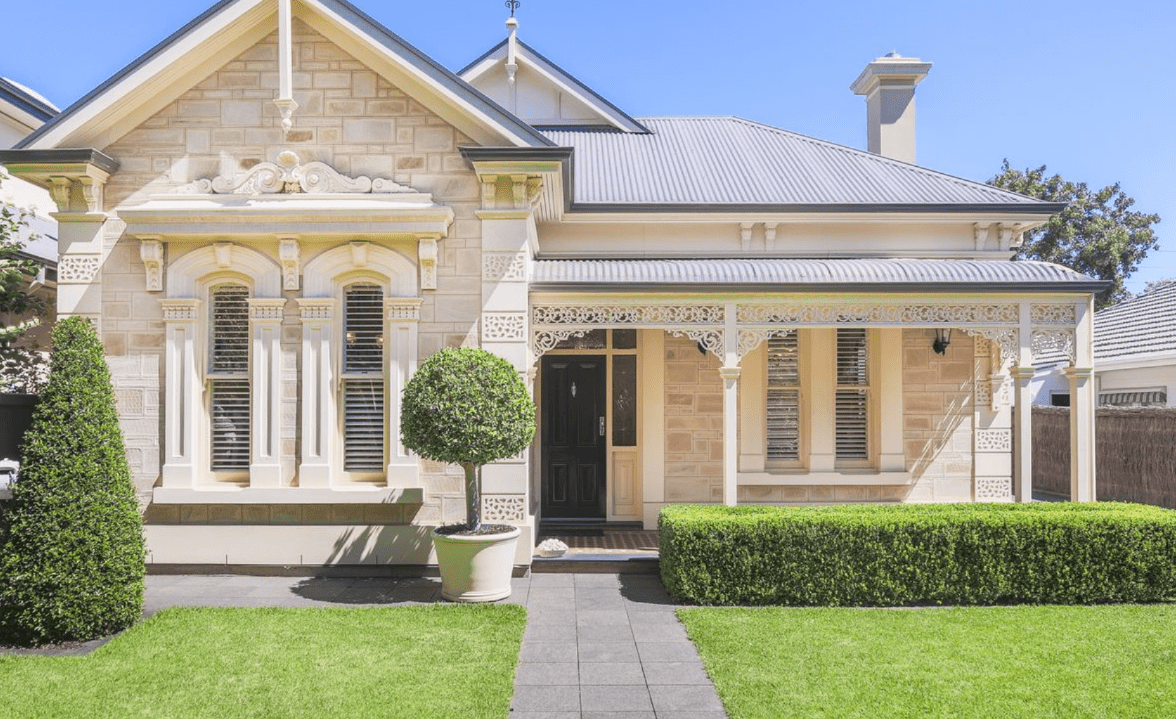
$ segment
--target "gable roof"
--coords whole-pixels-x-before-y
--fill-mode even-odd
[[[1176,282],[1170,282],[1097,312],[1094,316],[1095,361],[1170,353],[1176,353]]]
[[[522,41],[516,39],[516,57],[524,61],[525,65],[536,71],[557,89],[575,98],[600,116],[602,120],[624,132],[644,133],[648,131],[642,124],[562,68]],[[459,77],[472,84],[496,67],[506,62],[509,43],[509,37],[457,72]]]
[[[105,147],[121,135],[110,127],[139,124],[223,64],[226,55],[237,54],[276,30],[276,0],[222,0],[127,66],[21,142],[19,148],[40,149],[75,146]],[[333,41],[349,40],[348,49],[414,97],[478,141],[519,146],[548,146],[551,141],[345,0],[302,0],[294,4],[294,14]]]
[[[910,211],[1011,210],[1051,215],[1064,207],[859,150],[835,144],[736,117],[663,117],[639,119],[650,133],[634,134],[591,128],[545,127],[542,132],[556,144],[575,148],[573,202],[578,210],[660,211],[667,210],[723,211],[757,209],[780,211]]]

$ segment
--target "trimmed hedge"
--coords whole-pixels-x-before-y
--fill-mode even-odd
[[[1176,511],[1136,504],[1092,503],[976,504],[930,505],[849,505],[818,507],[716,506],[677,505],[664,508],[659,517],[661,578],[669,594],[684,601],[712,605],[885,606],[922,605],[973,605],[1023,603],[1072,604],[1162,601],[1176,599]]]
[[[140,515],[119,426],[112,386],[101,343],[88,319],[73,317],[60,321],[54,330],[51,372],[24,440],[20,480],[13,484],[13,500],[5,510],[7,530],[0,553],[0,641],[28,645],[91,639],[127,628],[141,616],[144,597],[145,551]]]

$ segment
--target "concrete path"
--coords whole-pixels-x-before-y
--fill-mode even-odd
[[[511,719],[727,719],[714,688],[656,576],[643,574],[535,574],[513,581],[514,590],[508,602],[526,605],[529,615],[516,677]],[[146,610],[149,614],[171,606],[260,607],[382,606],[439,602],[440,580],[435,578],[371,579],[301,578],[228,575],[155,575],[147,577]]]

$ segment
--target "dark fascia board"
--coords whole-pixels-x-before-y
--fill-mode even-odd
[[[1061,212],[1067,207],[1066,203],[1028,203],[892,204],[866,203],[768,204],[717,204],[695,203],[666,204],[650,203],[613,204],[601,203],[574,203],[569,206],[569,213],[638,214],[679,213],[701,213],[708,214],[731,213],[910,213],[914,214],[941,213],[963,214],[1020,212],[1043,215],[1052,215]]]
[[[320,0],[380,41],[385,47],[412,57],[415,64],[434,79],[460,93],[466,94],[485,104],[489,114],[498,117],[503,124],[514,126],[541,146],[553,146],[553,142],[462,80],[409,43],[345,0]],[[224,9],[240,0],[220,0],[220,1],[143,54],[17,144],[17,148],[26,147],[76,111],[161,53],[178,40]]]
[[[0,98],[1,98],[43,122],[47,121],[58,113],[57,109],[3,78],[0,78]]]
[[[553,61],[519,39],[518,44],[537,59],[548,65],[586,94],[609,108],[636,129],[629,131],[638,134],[650,134],[649,130],[638,121]],[[500,50],[509,40],[502,41],[457,72],[461,76]]]
[[[115,173],[120,168],[120,162],[96,149],[88,148],[29,150],[24,149],[0,150],[0,164],[37,164],[56,165],[85,164],[92,165],[109,174]]]
[[[1005,294],[1012,293],[1098,293],[1111,287],[1111,282],[1090,280],[1069,282],[1014,282],[1010,283],[966,282],[902,283],[841,282],[833,283],[575,283],[544,282],[530,284],[531,292],[624,293],[640,292],[655,293],[708,292],[733,293],[861,293],[865,292],[946,293],[972,292]]]

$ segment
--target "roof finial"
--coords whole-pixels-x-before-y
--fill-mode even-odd
[[[505,7],[511,10],[511,17],[514,17],[515,10],[519,8],[521,4],[521,0],[506,0]]]

